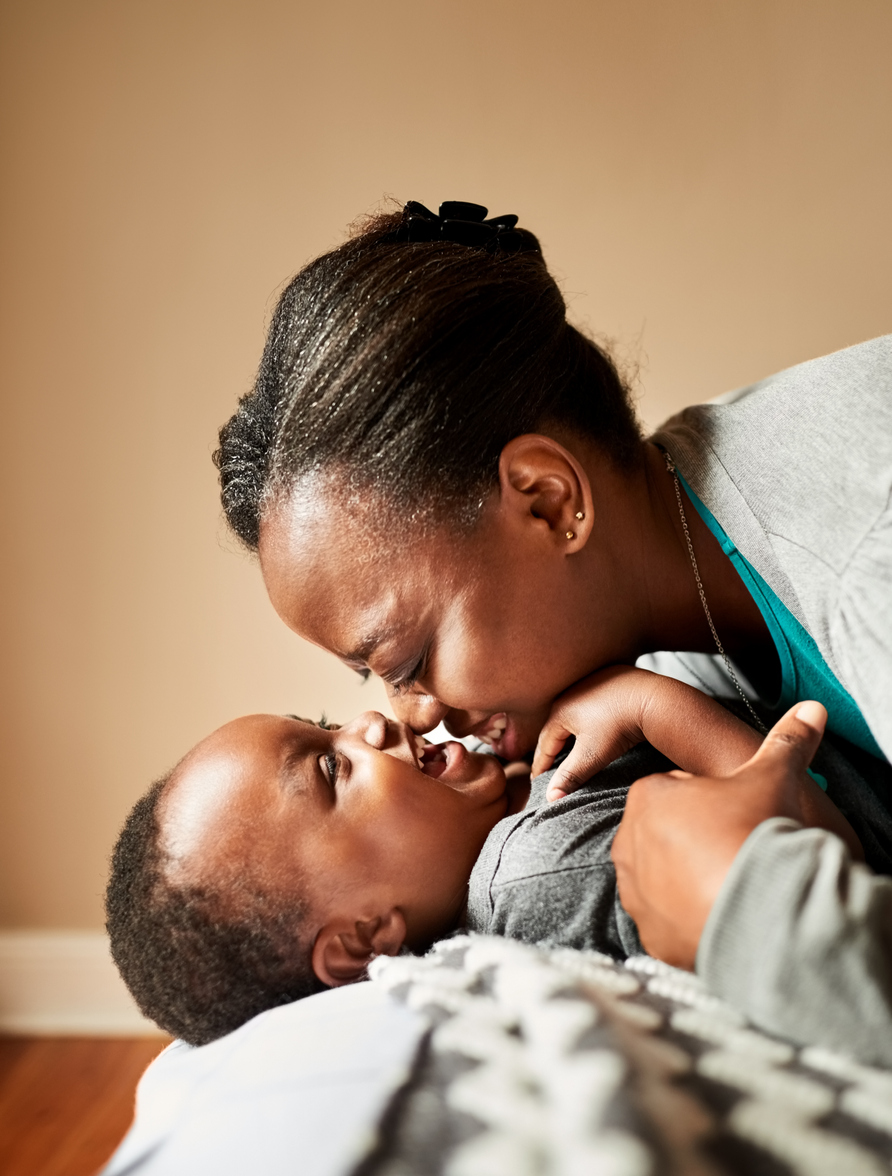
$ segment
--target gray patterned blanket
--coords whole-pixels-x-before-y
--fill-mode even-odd
[[[410,1076],[383,1116],[374,1148],[356,1170],[356,1176],[535,1176],[542,1174],[624,1176],[667,1173],[832,1176],[877,1176],[892,1171],[892,1075],[820,1049],[799,1049],[752,1028],[734,1010],[708,994],[695,977],[641,955],[621,965],[598,953],[532,947],[496,937],[464,936],[442,941],[425,957],[381,958],[372,967],[372,981],[429,1022]]]

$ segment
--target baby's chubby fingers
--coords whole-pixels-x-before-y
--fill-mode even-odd
[[[547,800],[554,801],[573,792],[614,759],[642,739],[638,717],[646,690],[656,676],[629,666],[613,666],[585,678],[558,697],[540,734],[533,763],[533,776],[548,770],[570,736],[576,736],[576,745],[554,774],[547,791]]]
[[[554,760],[561,751],[567,739],[576,733],[558,716],[552,714],[546,722],[539,735],[532,765],[532,775],[536,776],[548,770],[552,765]]]
[[[599,746],[577,735],[577,741],[573,749],[554,774],[546,792],[546,800],[550,802],[559,800],[575,791],[589,780],[614,759],[613,749]]]
[[[549,769],[569,737],[574,736],[576,740],[574,747],[556,770],[547,789],[546,798],[549,802],[558,800],[573,792],[634,744],[635,738],[629,739],[625,732],[610,723],[600,723],[590,714],[587,721],[579,706],[558,704],[540,733],[532,768],[532,775],[536,776]]]

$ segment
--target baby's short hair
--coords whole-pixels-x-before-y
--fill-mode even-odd
[[[235,878],[218,889],[207,885],[175,885],[166,873],[158,809],[172,773],[155,783],[133,808],[115,845],[106,895],[106,921],[113,959],[141,1011],[163,1029],[193,1045],[203,1045],[230,1032],[263,1011],[325,989],[313,973],[304,925],[306,908],[295,898],[265,892],[245,878]]]

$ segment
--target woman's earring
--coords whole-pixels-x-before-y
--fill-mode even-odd
[[[575,515],[577,520],[584,520],[586,514],[582,511],[577,511]]]
[[[566,539],[571,540],[575,538],[575,532],[569,529],[566,533]]]

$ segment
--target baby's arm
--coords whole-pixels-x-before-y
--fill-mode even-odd
[[[548,769],[570,734],[577,736],[575,747],[553,775],[546,796],[552,802],[566,795],[644,739],[688,774],[719,780],[737,771],[757,752],[764,738],[711,697],[686,684],[653,672],[617,665],[592,675],[558,697],[539,738],[533,765],[534,776]],[[803,772],[799,785],[798,814],[804,825],[824,828],[844,839],[856,860],[863,860],[863,849],[850,824],[813,779]]]
[[[715,700],[683,682],[644,670],[626,666],[614,666],[589,676],[557,698],[538,741],[533,767],[534,776],[548,769],[570,735],[577,736],[574,749],[552,777],[546,797],[551,801],[566,795],[636,744],[645,740],[684,770],[696,775],[727,776],[752,757],[761,745],[762,737]]]

